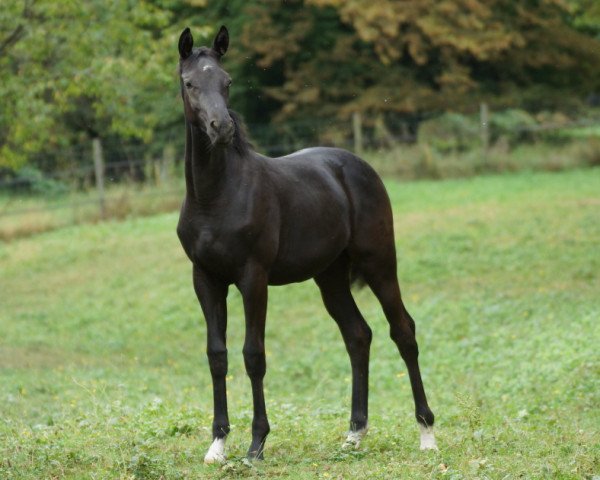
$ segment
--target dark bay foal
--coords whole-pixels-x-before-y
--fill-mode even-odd
[[[434,416],[428,405],[420,374],[414,322],[402,303],[397,277],[392,213],[388,196],[380,179],[370,166],[350,152],[332,148],[310,148],[276,159],[267,158],[251,150],[237,117],[228,107],[228,90],[231,80],[220,64],[220,59],[227,51],[229,40],[227,29],[222,26],[211,47],[193,48],[193,39],[189,29],[184,29],[179,41],[181,88],[185,115],[186,137],[185,169],[186,193],[177,230],[182,246],[193,264],[193,283],[207,324],[207,352],[213,383],[214,406],[213,441],[204,462],[224,461],[225,439],[230,430],[226,394],[227,355],[226,342],[227,313],[226,301],[229,285],[235,285],[242,294],[246,329],[243,351],[245,365],[252,387],[254,413],[249,459],[261,458],[269,428],[263,390],[263,379],[266,369],[264,341],[268,285],[280,285],[315,278],[328,312],[338,324],[350,358],[352,373],[352,399],[350,428],[345,447],[357,447],[367,430],[369,354],[372,333],[357,307],[350,291],[350,268],[359,272],[381,303],[390,326],[390,334],[407,366],[415,404],[416,418],[421,428],[421,448],[436,448],[433,430]]]

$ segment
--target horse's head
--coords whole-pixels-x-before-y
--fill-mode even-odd
[[[226,53],[229,42],[229,36],[226,27],[222,26],[216,36],[211,48],[205,47],[193,48],[193,38],[188,27],[183,31],[179,40],[180,68],[180,77],[185,116],[187,121],[205,131],[213,144],[229,144],[232,140],[234,132],[234,124],[227,107],[229,87],[231,83],[231,77],[220,67],[220,58]]]

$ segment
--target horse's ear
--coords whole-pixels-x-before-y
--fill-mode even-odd
[[[181,34],[179,40],[178,46],[180,57],[183,61],[184,60],[189,57],[192,51],[193,45],[193,37],[190,31],[189,27],[186,27]]]
[[[227,28],[223,24],[220,29],[215,38],[213,44],[213,49],[219,57],[223,56],[226,52],[228,48],[229,44],[229,36]]]

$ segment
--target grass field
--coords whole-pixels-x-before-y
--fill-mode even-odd
[[[118,185],[110,185],[106,192],[103,215],[101,211],[97,193],[94,189],[81,191],[75,190],[58,195],[20,195],[0,193],[0,241],[9,241],[73,225],[99,222],[102,217],[117,220],[132,217],[148,216],[160,213],[177,211],[180,206],[185,184],[179,179],[156,185],[151,183],[138,185],[126,183]]]
[[[408,379],[378,304],[367,289],[356,291],[357,301],[374,332],[371,359],[370,431],[358,452],[340,450],[349,417],[350,373],[348,358],[334,322],[328,318],[313,282],[271,289],[267,330],[266,397],[271,426],[264,462],[248,467],[241,460],[250,441],[251,395],[242,360],[243,324],[239,294],[232,289],[229,298],[229,401],[232,429],[228,444],[229,462],[223,466],[204,466],[201,459],[210,443],[212,396],[205,353],[205,329],[191,285],[191,268],[175,237],[176,214],[69,227],[0,245],[0,479],[211,478],[598,478],[600,468],[600,168],[556,173],[534,173],[435,182],[387,183],[395,212],[400,278],[406,303],[416,320],[423,377],[437,421],[439,452],[420,452]]]

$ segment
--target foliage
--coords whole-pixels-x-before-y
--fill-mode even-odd
[[[441,152],[462,151],[469,149],[476,148],[479,142],[479,134],[480,126],[477,118],[456,113],[445,113],[435,118],[422,122],[419,129],[419,141],[432,146]]]
[[[378,2],[363,0],[306,0],[307,5],[320,7],[310,10],[297,4],[293,7],[282,4],[277,9],[272,5],[253,8],[258,12],[258,30],[251,27],[253,35],[245,40],[244,46],[254,51],[259,65],[283,70],[284,84],[270,92],[282,103],[281,114],[288,115],[302,107],[325,108],[334,102],[343,116],[354,110],[373,112],[391,110],[401,113],[453,109],[473,109],[483,97],[492,104],[513,105],[523,101],[529,109],[572,106],[577,101],[573,88],[589,92],[598,87],[600,56],[597,41],[573,29],[567,15],[568,11],[561,1],[547,0],[522,5],[508,0],[468,0],[407,2],[390,0]],[[293,8],[299,10],[300,17],[290,15]]]
[[[524,3],[513,0],[424,0],[419,2],[350,0],[245,1],[211,2],[204,0],[87,1],[5,0],[0,15],[0,166],[16,169],[28,162],[45,171],[65,168],[78,161],[87,161],[87,152],[74,160],[58,153],[86,142],[97,135],[111,145],[106,154],[127,156],[120,146],[124,141],[133,142],[154,153],[162,150],[166,143],[182,143],[175,46],[183,26],[191,26],[198,44],[208,44],[221,22],[230,26],[232,43],[225,62],[234,79],[230,102],[250,123],[273,124],[258,143],[270,143],[274,137],[329,142],[347,138],[348,128],[341,132],[335,119],[347,120],[354,111],[362,112],[366,129],[384,125],[395,133],[415,129],[420,120],[446,112],[472,113],[483,99],[495,110],[509,108],[524,110],[532,114],[542,110],[558,110],[572,116],[600,90],[600,32],[597,2],[590,0],[545,0]]]
[[[39,170],[30,166],[25,166],[19,170],[17,175],[14,177],[15,193],[28,193],[48,197],[56,197],[68,191],[68,186],[56,179],[48,178]]]
[[[595,36],[598,39],[600,39],[600,3],[594,0],[568,0],[567,2],[570,8],[571,15],[573,16],[573,25],[579,30]]]
[[[535,118],[526,111],[517,109],[508,109],[501,112],[495,112],[490,118],[489,126],[491,141],[496,142],[503,138],[509,145],[514,146],[521,142],[528,140],[532,140],[533,136],[532,132],[538,124]]]
[[[165,46],[174,44],[174,35],[158,35],[168,22],[170,13],[159,10],[149,2],[71,2],[8,0],[0,18],[0,42],[4,51],[0,61],[0,94],[2,98],[0,153],[0,165],[18,167],[33,153],[50,150],[92,137],[114,134],[122,138],[137,138],[148,141],[159,121],[173,121],[163,116],[175,109],[166,107],[176,99],[176,84],[172,69],[166,67],[173,60],[167,56]]]
[[[395,213],[400,276],[405,301],[416,321],[423,376],[437,420],[439,452],[420,453],[408,378],[377,301],[367,289],[356,291],[357,303],[372,327],[370,431],[358,452],[340,451],[349,415],[350,365],[337,327],[327,315],[314,282],[271,288],[266,342],[267,354],[266,398],[272,429],[263,463],[250,468],[241,462],[250,438],[252,402],[241,353],[244,339],[241,298],[234,288],[230,290],[228,344],[230,359],[228,382],[232,431],[227,445],[231,461],[222,467],[202,465],[202,456],[211,441],[212,394],[205,352],[205,329],[191,283],[191,269],[175,235],[176,214],[74,227],[0,245],[0,365],[0,477],[4,479],[176,478],[592,478],[600,469],[598,438],[600,378],[597,350],[600,268],[597,249],[600,170],[494,176],[439,182],[387,183]]]

